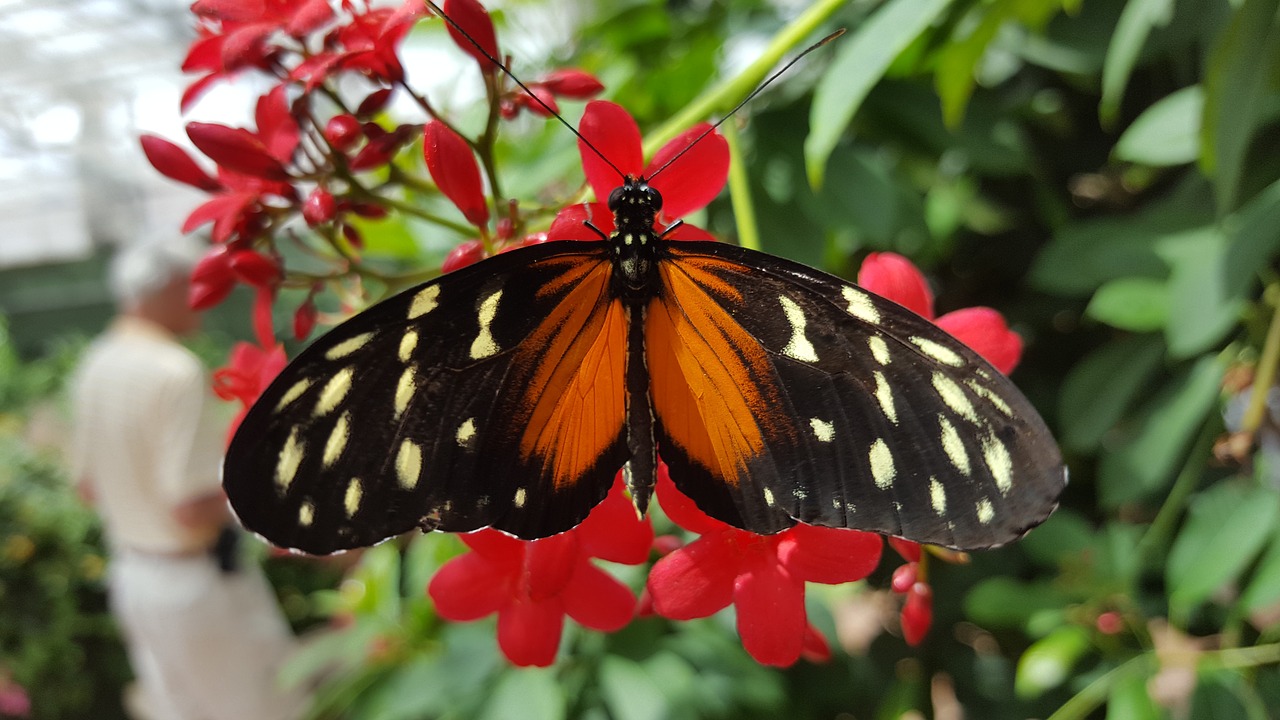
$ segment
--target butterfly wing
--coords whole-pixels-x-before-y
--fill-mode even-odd
[[[466,531],[490,525],[522,537],[544,537],[579,524],[607,492],[626,457],[624,375],[626,327],[622,305],[609,293],[611,269],[603,242],[559,242],[509,252],[410,289],[353,317],[308,347],[270,385],[239,426],[224,462],[223,483],[233,508],[246,527],[278,545],[317,554],[374,543],[414,528]]]
[[[778,258],[723,243],[670,243],[660,264],[662,290],[646,311],[646,348],[660,451],[678,488],[710,515],[735,526],[761,533],[775,533],[799,521],[825,526],[858,528],[961,549],[991,547],[1016,539],[1050,514],[1067,479],[1056,443],[1035,410],[1011,382],[971,350],[920,316],[833,276]]]

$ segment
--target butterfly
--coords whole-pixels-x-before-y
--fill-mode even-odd
[[[593,240],[548,242],[501,254],[419,285],[353,316],[308,347],[271,383],[240,424],[224,460],[223,483],[232,507],[245,527],[278,545],[317,554],[372,544],[413,529],[464,532],[488,526],[530,540],[573,529],[607,495],[620,468],[636,510],[647,510],[661,458],[677,488],[710,516],[753,533],[774,534],[799,522],[871,531],[959,549],[982,549],[1015,540],[1052,513],[1068,476],[1052,433],[1016,386],[971,350],[922,317],[833,275],[761,252],[717,242],[673,241],[654,227],[663,198],[643,177],[628,176],[607,200],[617,230]]]

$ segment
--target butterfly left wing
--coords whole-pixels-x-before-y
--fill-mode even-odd
[[[669,243],[660,264],[662,293],[650,303],[646,319],[646,346],[660,451],[677,486],[711,516],[750,531],[773,534],[799,521],[826,526],[858,528],[961,549],[991,547],[1016,539],[1051,513],[1067,478],[1057,447],[1040,417],[1012,383],[971,350],[919,316],[833,276],[778,258],[723,243]]]
[[[610,293],[611,267],[601,242],[549,243],[506,253],[418,286],[356,315],[308,347],[271,384],[240,424],[224,462],[223,485],[242,524],[276,544],[317,554],[371,544],[414,528],[466,531],[490,525],[522,537],[544,537],[576,526],[605,495],[627,455],[624,434],[624,366],[626,327],[621,305]]]

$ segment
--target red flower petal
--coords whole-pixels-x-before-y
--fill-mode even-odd
[[[740,560],[736,550],[719,534],[705,536],[657,561],[649,573],[647,587],[652,597],[654,609],[662,616],[676,620],[685,620],[709,616],[729,605],[734,596],[734,583],[737,577]]]
[[[459,136],[439,121],[431,121],[424,128],[424,154],[428,170],[439,188],[462,212],[469,222],[477,226],[485,226],[489,217],[489,211],[484,197],[479,168],[470,146]]]
[[[427,590],[440,616],[453,621],[472,621],[501,610],[510,600],[510,582],[504,575],[501,568],[478,554],[468,553],[450,560],[437,570],[429,584]]]
[[[277,159],[271,155],[261,141],[247,130],[209,123],[192,122],[187,125],[187,133],[195,146],[219,165],[239,173],[271,180],[288,180],[289,175]]]
[[[905,560],[909,562],[919,562],[921,558],[922,553],[920,544],[901,538],[890,536],[888,540],[889,545]]]
[[[491,18],[483,5],[475,0],[444,0],[442,7],[444,12],[454,23],[446,23],[447,31],[458,47],[476,60],[484,72],[495,72],[498,68],[489,58],[499,58],[499,54],[494,27]]]
[[[529,597],[534,600],[542,600],[554,597],[562,593],[574,573],[580,554],[579,543],[574,533],[568,532],[526,543],[523,579]]]
[[[602,570],[594,566],[589,560],[582,558],[579,562],[576,570],[562,597],[565,611],[577,622],[586,627],[605,632],[614,632],[627,625],[635,614],[636,598],[627,587]]]
[[[172,179],[208,192],[213,192],[221,189],[221,185],[194,161],[184,149],[169,141],[154,135],[144,134],[140,139],[141,146],[149,162],[162,174]]]
[[[499,646],[507,658],[515,665],[545,667],[554,663],[560,640],[564,619],[562,605],[558,599],[547,601],[527,601],[511,603],[499,612],[497,632]]]
[[[272,313],[275,296],[274,289],[267,287],[259,287],[256,294],[252,314],[252,319],[256,337],[260,345],[267,347],[275,344]]]
[[[185,114],[204,94],[214,82],[223,79],[227,76],[220,72],[211,72],[195,81],[186,88],[183,93],[180,100],[180,112]]]
[[[462,534],[458,536],[467,546],[477,553],[491,560],[502,562],[513,568],[522,563],[527,542],[513,537],[492,529],[483,529],[472,532]]]
[[[317,309],[314,302],[314,289],[312,294],[298,307],[293,316],[293,335],[295,339],[300,341],[306,339],[314,329],[317,319]]]
[[[640,564],[648,559],[653,540],[652,526],[649,521],[638,517],[634,506],[625,494],[620,474],[609,494],[574,531],[581,543],[583,552],[593,557],[624,564]]]
[[[284,28],[285,32],[294,37],[300,37],[319,29],[329,21],[334,15],[328,0],[305,0],[292,11],[289,19]]]
[[[548,240],[567,240],[588,241],[601,240],[599,236],[583,224],[589,222],[599,230],[607,235],[615,230],[612,214],[603,202],[594,203],[571,205],[560,210],[546,234]]]
[[[919,567],[917,562],[909,562],[896,568],[892,575],[891,582],[891,589],[897,593],[907,593],[917,581]]]
[[[455,247],[445,258],[441,267],[441,272],[450,272],[475,263],[485,258],[485,251],[483,243],[479,240],[468,240]]]
[[[732,531],[732,527],[703,513],[690,498],[681,493],[670,478],[668,469],[665,463],[660,463],[658,470],[657,494],[660,505],[668,518],[681,527],[695,533],[704,534]]]
[[[192,270],[188,295],[188,304],[192,309],[203,310],[218,304],[230,293],[236,282],[229,265],[229,254],[225,246],[216,246],[210,250],[196,265]]]
[[[224,69],[228,71],[263,65],[267,50],[265,44],[266,40],[276,29],[271,23],[251,23],[237,28],[227,33],[221,48],[221,58]]]
[[[1011,330],[999,312],[987,307],[972,307],[948,313],[937,319],[936,324],[979,354],[1001,372],[1008,375],[1016,368],[1022,354],[1023,344],[1021,337]]]
[[[644,168],[640,131],[634,120],[627,111],[615,103],[597,100],[587,104],[579,126],[579,132],[599,153],[595,152],[580,139],[578,144],[585,175],[599,201],[605,202],[613,190],[621,185],[624,179],[618,173],[640,176]],[[608,163],[601,156],[608,158]]]
[[[603,84],[592,74],[576,68],[568,68],[555,70],[546,75],[540,82],[554,94],[573,99],[584,99],[594,96],[604,89]]]
[[[650,178],[651,185],[661,193],[663,200],[662,217],[678,218],[706,206],[719,194],[727,181],[729,162],[728,142],[716,131],[697,140],[711,126],[703,123],[692,127],[662,147],[649,164],[647,173],[658,173]],[[697,139],[695,144],[667,166],[673,157],[690,146]]]
[[[255,117],[258,133],[268,153],[283,164],[289,163],[298,144],[300,133],[299,127],[290,110],[287,94],[287,85],[281,84],[258,99],[255,109]]]
[[[870,253],[863,261],[858,277],[858,284],[867,290],[890,300],[928,319],[933,319],[933,297],[922,274],[909,260],[902,256],[891,252]]]
[[[783,533],[779,541],[778,558],[789,573],[800,580],[830,584],[837,584],[859,580],[871,573],[879,563],[883,542],[879,535],[841,528],[830,528],[799,524]]]
[[[826,639],[812,624],[807,624],[803,642],[802,657],[811,663],[824,663],[830,660],[832,656],[830,645]]]
[[[688,223],[681,223],[675,230],[663,235],[664,239],[679,241],[717,241],[718,239],[706,230]]]
[[[229,267],[234,274],[241,282],[261,288],[271,288],[278,282],[282,274],[279,265],[272,259],[255,251],[247,250],[239,250],[231,253],[229,259]]]
[[[535,83],[528,86],[528,94],[521,91],[515,98],[516,108],[525,107],[536,115],[543,117],[552,117],[559,112],[559,107],[554,95],[550,89],[542,85]]]
[[[763,665],[789,666],[798,659],[803,648],[807,624],[804,603],[804,584],[792,577],[767,554],[762,553],[753,557],[749,568],[735,582],[733,599],[737,612],[737,625],[744,647],[751,656]]]
[[[932,592],[930,587],[927,583],[918,582],[908,591],[907,598],[901,613],[902,630],[905,641],[912,646],[917,646],[923,640],[932,622]]]

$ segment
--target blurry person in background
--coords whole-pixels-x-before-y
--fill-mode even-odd
[[[209,383],[199,359],[177,340],[199,329],[200,316],[188,306],[189,275],[201,252],[201,244],[181,238],[132,243],[116,254],[109,279],[120,314],[86,352],[72,384],[73,435],[72,460],[81,496],[96,507],[103,520],[111,554],[110,599],[124,636],[138,682],[137,712],[150,720],[289,720],[302,714],[307,700],[302,693],[281,688],[277,673],[295,641],[259,568],[239,566],[232,523],[218,477],[226,429],[213,412]]]

